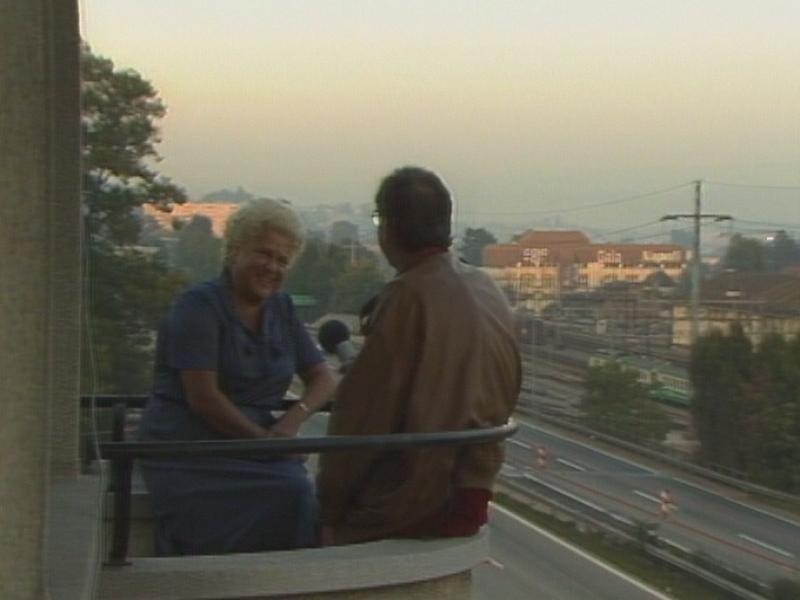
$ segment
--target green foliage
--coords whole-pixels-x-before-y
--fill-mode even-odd
[[[140,226],[133,209],[147,202],[162,208],[168,208],[172,202],[182,202],[186,199],[184,191],[156,172],[149,164],[161,160],[155,148],[160,139],[156,121],[165,115],[166,109],[151,83],[132,70],[115,70],[112,61],[95,55],[85,47],[82,53],[82,127],[83,191],[88,212],[87,220],[90,235],[118,244],[134,244],[137,240]]]
[[[739,327],[733,327],[729,334],[714,332],[700,338],[693,349],[690,367],[690,375],[695,392],[692,406],[695,425],[701,446],[700,457],[704,462],[744,473],[752,480],[771,487],[794,493],[800,492],[800,340],[787,341],[776,335],[765,338],[758,348],[753,348]]]
[[[582,404],[588,425],[598,430],[639,443],[660,442],[669,430],[671,422],[661,408],[648,400],[648,387],[637,381],[637,375],[634,371],[626,370],[618,362],[610,362],[602,366],[589,368],[585,382],[585,393]]]
[[[220,274],[221,266],[222,240],[213,235],[211,219],[202,215],[195,215],[190,222],[180,228],[177,234],[177,242],[174,255],[174,264],[183,271],[191,282],[198,282],[208,280]]]
[[[115,253],[93,252],[90,291],[91,318],[83,341],[82,362],[82,388],[83,392],[110,393],[144,393],[149,389],[156,328],[174,294],[185,285],[185,281],[158,259],[131,249],[118,249]],[[91,348],[87,345],[91,340]]]
[[[467,228],[461,245],[459,251],[464,259],[469,263],[476,266],[482,265],[482,252],[485,246],[497,243],[496,237],[490,232],[483,228]]]
[[[741,271],[764,271],[766,267],[766,259],[764,246],[757,240],[745,237],[740,234],[735,234],[731,239],[729,246],[723,259],[723,264],[725,268]]]
[[[694,392],[692,407],[694,423],[701,444],[700,455],[703,462],[719,465],[735,470],[742,470],[745,448],[737,442],[737,436],[732,433],[743,423],[745,405],[741,383],[750,380],[752,351],[749,341],[744,335],[740,327],[735,326],[729,335],[714,331],[698,340],[693,347],[689,370]]]
[[[155,149],[159,139],[156,121],[165,115],[165,108],[152,85],[133,70],[115,70],[112,61],[92,54],[87,47],[82,51],[82,77],[83,190],[88,242],[87,272],[90,279],[89,302],[91,313],[86,327],[82,366],[82,388],[84,392],[137,393],[145,391],[149,385],[154,331],[171,297],[185,282],[170,271],[159,257],[136,247],[142,226],[134,210],[147,202],[166,209],[171,203],[185,201],[184,191],[156,173],[151,164],[161,159]]]
[[[385,282],[377,267],[377,258],[365,248],[359,248],[357,253],[352,254],[350,249],[333,244],[328,244],[319,238],[312,238],[307,241],[303,253],[292,267],[285,288],[290,294],[305,294],[313,296],[317,302],[316,306],[303,309],[301,316],[308,320],[314,320],[329,312],[342,312],[357,313],[362,305],[381,289]],[[350,264],[353,257],[357,258],[354,264]]]
[[[306,243],[303,252],[292,267],[284,288],[289,294],[303,294],[313,296],[317,302],[315,307],[303,310],[303,317],[309,320],[314,320],[328,312],[334,290],[335,280],[345,269],[348,259],[347,252],[342,248],[335,246],[329,246],[321,239],[317,237],[311,237]]]
[[[372,262],[366,262],[347,269],[336,278],[334,287],[335,297],[332,308],[336,312],[358,314],[361,308],[365,303],[382,290],[385,285],[385,281],[376,264]]]
[[[767,259],[770,270],[775,272],[779,272],[787,267],[800,263],[800,248],[793,238],[789,237],[785,231],[778,231],[775,235],[773,240],[767,247]]]
[[[723,267],[739,271],[762,272],[779,272],[789,266],[800,264],[800,248],[793,238],[787,235],[785,231],[778,231],[770,242],[765,243],[758,240],[737,234],[732,237],[723,262]]]

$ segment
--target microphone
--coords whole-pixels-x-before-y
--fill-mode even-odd
[[[327,353],[336,355],[341,363],[340,372],[344,373],[357,356],[357,352],[350,339],[350,331],[346,324],[339,320],[333,319],[327,321],[320,326],[317,337],[320,344]]]

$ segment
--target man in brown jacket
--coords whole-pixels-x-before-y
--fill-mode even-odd
[[[508,303],[491,279],[478,269],[464,264],[449,252],[452,203],[448,189],[436,175],[418,167],[405,167],[385,177],[376,195],[378,234],[381,249],[398,274],[381,293],[369,319],[364,346],[338,387],[328,433],[334,435],[434,432],[496,426],[506,422],[516,402],[521,380],[520,359]],[[318,485],[324,543],[352,543],[388,537],[441,537],[474,534],[485,521],[492,484],[504,458],[501,443],[458,447],[337,452],[321,455]]]

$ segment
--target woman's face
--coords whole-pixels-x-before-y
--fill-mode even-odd
[[[229,268],[234,292],[239,299],[252,303],[261,302],[279,290],[287,274],[296,246],[295,240],[285,233],[267,228],[260,234],[247,239],[234,251],[229,264]]]

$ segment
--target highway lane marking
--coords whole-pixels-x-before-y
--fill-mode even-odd
[[[762,508],[747,504],[741,501],[731,498],[710,490],[702,486],[667,472],[660,473],[643,466],[624,458],[618,457],[614,455],[580,442],[566,438],[549,431],[530,424],[518,418],[517,422],[521,425],[543,433],[578,445],[607,456],[615,460],[627,463],[642,469],[653,475],[657,475],[684,485],[697,490],[711,497],[718,498],[751,511],[782,522],[796,528],[800,528],[800,523],[783,516],[776,514]]]
[[[791,571],[800,572],[800,568],[793,564],[786,562],[750,548],[730,541],[694,526],[675,520],[672,525],[714,541],[714,542],[737,550],[789,569]],[[552,471],[550,476],[564,481],[579,488],[587,490],[593,494],[602,496],[639,511],[649,514],[654,513],[622,498],[610,495],[576,481],[572,481]],[[540,480],[542,485],[558,491],[557,487]],[[586,503],[583,499],[566,494],[576,501]],[[534,476],[525,475],[534,481],[539,481]],[[609,511],[602,511],[606,514],[614,515]]]
[[[633,493],[639,496],[655,503],[661,503],[660,499],[656,497],[646,493],[639,490],[638,490],[633,489]]]
[[[641,491],[633,489],[633,493],[654,503],[661,504],[662,502],[661,498],[652,495]],[[679,510],[678,506],[671,501],[669,504],[669,511],[672,512]]]
[[[634,525],[634,521],[624,516],[613,513],[609,513],[612,518],[618,521],[630,526]]]
[[[684,553],[688,555],[692,553],[692,550],[687,547],[672,540],[668,538],[662,537],[660,539],[664,542],[680,550]]]
[[[518,446],[528,450],[533,449],[530,445],[520,441],[512,438],[507,440],[510,443]]]
[[[586,471],[586,468],[578,464],[563,458],[556,458],[556,462],[563,464],[568,467],[572,468],[579,471]]]
[[[630,464],[644,470],[650,474],[660,476],[700,491],[709,496],[718,498],[752,511],[777,520],[796,528],[800,528],[800,523],[786,517],[774,513],[762,508],[747,504],[741,501],[728,497],[716,492],[708,490],[700,485],[666,472],[660,472],[648,468],[633,461],[614,455],[581,442],[573,440],[561,436],[557,434],[530,424],[518,419],[517,422],[521,425],[578,445],[607,456],[613,459]]]
[[[752,511],[783,522],[796,528],[800,528],[800,522],[792,520],[786,517],[771,512],[762,508],[747,504],[741,501],[707,489],[696,483],[675,476],[663,475],[667,478],[700,491],[706,495],[718,498]]]
[[[658,472],[626,458],[615,455],[582,442],[561,436],[551,431],[543,429],[517,418],[517,422],[522,426],[529,428],[573,444],[580,446],[589,450],[603,455],[616,461],[628,464],[642,470],[647,473],[653,475],[659,474]]]
[[[738,537],[766,549],[783,556],[787,558],[794,558],[794,554],[782,549],[742,533],[739,533]]]
[[[505,568],[503,564],[490,556],[484,562],[484,563],[496,568],[500,570],[504,570]]]
[[[596,557],[556,536],[550,532],[537,526],[505,508],[495,503],[491,503],[494,510],[499,512],[525,526],[542,536],[574,553],[595,565],[611,573],[621,579],[642,590],[660,600],[674,600],[671,598],[661,593],[657,590],[604,562]]]
[[[575,501],[604,514],[608,514],[608,511],[602,507],[596,504],[582,498],[557,486],[540,479],[530,474],[525,474],[524,478],[528,479],[553,490]]]

